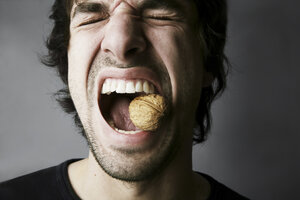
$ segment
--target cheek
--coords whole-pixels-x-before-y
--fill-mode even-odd
[[[100,34],[97,38],[96,36],[98,35],[91,33],[83,33],[77,32],[79,33],[75,33],[71,36],[68,51],[69,73],[69,75],[76,73],[79,74],[87,74],[90,65],[97,50],[99,46],[99,38]]]
[[[86,109],[87,95],[87,79],[91,64],[92,61],[96,53],[99,46],[99,38],[95,37],[100,35],[89,33],[83,33],[77,32],[79,33],[73,33],[70,39],[68,51],[68,83],[71,95],[77,110],[80,114],[80,110]]]
[[[183,102],[187,99],[195,98],[199,98],[201,92],[203,75],[202,68],[202,60],[200,52],[200,46],[198,46],[194,36],[186,34],[191,31],[183,29],[179,29],[175,28],[170,30],[159,30],[151,31],[151,34],[147,34],[149,39],[154,48],[154,50],[166,67],[171,81],[173,102],[176,107],[180,105],[185,105],[190,102]]]

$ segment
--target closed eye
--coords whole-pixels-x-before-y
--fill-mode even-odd
[[[146,16],[145,18],[157,20],[171,20],[173,19],[168,16],[157,15],[153,15],[151,16]]]
[[[166,21],[177,21],[181,18],[180,17],[179,13],[173,10],[162,9],[154,10],[149,9],[144,11],[143,10],[142,17],[147,20]]]
[[[106,19],[107,19],[107,17],[103,18],[102,16],[101,18],[91,19],[86,21],[79,24],[79,26],[84,26],[96,23],[100,22]]]

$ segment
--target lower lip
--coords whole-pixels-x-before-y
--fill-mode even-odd
[[[145,131],[141,131],[135,134],[127,134],[121,133],[117,131],[111,127],[110,128],[110,135],[112,138],[112,139],[121,144],[134,145],[142,144],[150,141],[153,136],[156,135],[152,132]]]

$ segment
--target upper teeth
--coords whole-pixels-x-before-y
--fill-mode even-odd
[[[115,79],[109,78],[105,80],[102,87],[101,94],[110,94],[111,92],[122,93],[127,93],[144,92],[148,94],[149,93],[153,93],[155,92],[154,85],[151,83],[145,80],[131,80]]]

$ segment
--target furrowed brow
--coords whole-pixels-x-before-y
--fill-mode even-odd
[[[107,6],[101,3],[89,2],[83,2],[78,4],[77,4],[74,10],[74,12],[72,16],[72,18],[74,18],[76,14],[81,13],[97,13],[106,12],[107,10]]]

